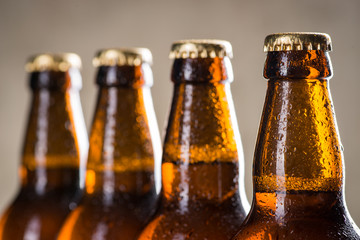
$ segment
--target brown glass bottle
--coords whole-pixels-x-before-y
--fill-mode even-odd
[[[253,177],[254,189],[254,196],[251,210],[239,232],[234,239],[282,239],[286,240],[337,239],[360,239],[358,229],[349,215],[346,206],[344,196],[344,173],[343,154],[329,88],[329,80],[332,76],[332,68],[328,51],[332,50],[330,38],[327,34],[303,33],[270,34],[265,41],[265,51],[268,51],[264,72],[265,78],[269,79],[267,93],[255,152]]]
[[[99,67],[96,81],[99,88],[98,99],[90,139],[90,146],[86,177],[86,192],[78,208],[74,210],[65,223],[59,236],[58,240],[116,239],[133,240],[154,211],[157,197],[156,183],[160,184],[158,175],[154,180],[154,168],[157,163],[160,168],[161,154],[161,144],[150,91],[153,79],[150,65],[152,61],[150,50],[142,48],[134,49],[109,49],[100,51],[94,60],[94,64]]]
[[[21,189],[14,201],[6,211],[0,221],[0,239],[9,240],[17,239],[46,240],[54,240],[58,233],[66,217],[72,209],[76,207],[82,193],[81,186],[84,182],[79,166],[84,167],[88,150],[88,140],[80,103],[79,92],[81,85],[81,76],[79,70],[82,61],[76,54],[43,54],[32,57],[26,66],[30,73],[30,84],[33,94],[22,157],[22,161],[19,171],[21,179]]]
[[[232,69],[230,59],[232,52],[230,43],[225,41],[205,40],[190,40],[173,43],[171,57],[175,58],[171,75],[174,86],[174,92],[164,145],[164,150],[162,162],[162,187],[160,204],[155,215],[140,236],[138,240],[161,239],[165,240],[170,239],[228,239],[235,234],[237,229],[245,218],[247,203],[243,186],[243,154],[230,89],[230,83],[233,79]]]

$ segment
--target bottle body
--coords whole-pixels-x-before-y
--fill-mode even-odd
[[[157,198],[156,181],[160,181],[154,177],[155,163],[160,161],[161,151],[161,146],[149,85],[137,82],[138,76],[146,82],[153,79],[149,64],[144,63],[140,66],[100,66],[97,81],[100,86],[98,98],[90,139],[90,146],[86,177],[86,192],[78,208],[74,210],[64,225],[58,239],[130,239],[134,239],[147,220],[154,211]],[[121,84],[121,79],[126,80]]]
[[[242,172],[243,162],[241,143],[236,121],[230,89],[230,83],[232,79],[232,71],[229,57],[217,58],[193,58],[175,59],[172,72],[172,80],[174,84],[174,91],[170,114],[166,133],[162,163],[162,189],[159,206],[155,215],[137,239],[228,239],[233,236],[245,217],[247,202],[243,192]]]
[[[264,76],[269,79],[267,93],[255,152],[253,177],[254,189],[254,196],[251,210],[240,230],[234,239],[359,239],[359,231],[348,214],[343,193],[344,180],[343,155],[328,83],[332,73],[330,58],[327,52],[320,50],[298,50],[296,51],[285,51],[269,52],[265,65]]]
[[[6,211],[0,222],[0,239],[55,239],[66,217],[71,210],[75,208],[82,194],[83,176],[80,166],[84,166],[88,149],[88,141],[78,92],[81,85],[81,77],[78,69],[73,68],[66,71],[44,71],[31,73],[31,86],[33,90],[33,96],[23,151],[22,163],[19,169],[21,180],[21,189],[15,200]]]

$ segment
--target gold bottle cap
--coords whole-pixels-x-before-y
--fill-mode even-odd
[[[213,58],[217,57],[222,58],[226,56],[232,58],[233,54],[232,51],[232,47],[230,42],[223,40],[199,39],[193,40],[185,40],[177,41],[172,44],[171,51],[169,56],[171,59],[184,58]]]
[[[138,66],[143,63],[147,63],[152,64],[152,55],[149,49],[145,48],[121,48],[117,49],[105,49],[98,51],[96,55],[93,60],[93,64],[95,67],[104,66],[116,66],[116,65],[120,66],[125,65],[134,66]]]
[[[281,51],[304,50],[314,50],[331,51],[332,49],[331,39],[329,35],[324,33],[300,32],[290,32],[288,33],[277,33],[268,35],[265,39],[264,44],[264,52]]]
[[[73,53],[45,53],[43,54],[38,54],[30,57],[25,66],[25,70],[28,72],[47,71],[58,71],[65,72],[69,70],[69,68],[73,67],[79,69],[81,68],[81,59],[77,54]]]

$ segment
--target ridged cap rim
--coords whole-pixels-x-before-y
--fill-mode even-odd
[[[332,46],[331,39],[329,35],[325,33],[305,32],[290,32],[286,33],[277,33],[266,36],[264,43],[264,52],[280,51],[307,50],[313,50],[332,51]]]
[[[171,51],[169,56],[171,59],[186,58],[213,58],[218,57],[222,58],[226,56],[232,58],[233,54],[232,50],[232,46],[230,42],[224,40],[206,39],[193,39],[191,40],[185,40],[177,41],[172,44]]]
[[[25,70],[28,72],[47,71],[58,71],[65,72],[69,70],[69,68],[75,67],[73,68],[81,69],[82,63],[81,64],[81,59],[77,54],[73,53],[43,53],[41,54],[37,54],[30,57],[27,62],[25,66]]]
[[[113,48],[109,49],[105,49],[98,51],[96,55],[93,60],[93,64],[95,67],[104,66],[121,66],[125,65],[134,66],[138,66],[143,63],[147,63],[152,64],[152,55],[150,50],[146,48]]]

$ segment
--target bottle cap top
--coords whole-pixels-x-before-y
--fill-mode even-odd
[[[28,72],[51,71],[49,70],[65,72],[69,70],[69,68],[73,67],[79,69],[81,68],[81,59],[77,54],[73,53],[42,53],[44,54],[39,54],[31,56],[27,62],[25,66],[25,70]]]
[[[277,33],[268,35],[265,39],[264,44],[264,52],[280,51],[307,50],[314,50],[331,51],[332,49],[331,39],[329,35],[324,33],[300,32],[290,32],[288,33]]]
[[[233,53],[232,52],[232,47],[230,42],[222,40],[197,39],[195,40],[185,40],[177,41],[172,44],[171,51],[169,56],[171,59],[184,58],[213,58],[217,57],[222,58],[226,56],[232,58]]]
[[[95,67],[104,66],[121,66],[125,65],[134,66],[138,66],[143,63],[147,63],[152,64],[152,55],[149,49],[145,48],[121,48],[117,49],[116,48],[112,49],[105,49],[98,51],[96,55],[93,60],[93,64]]]

